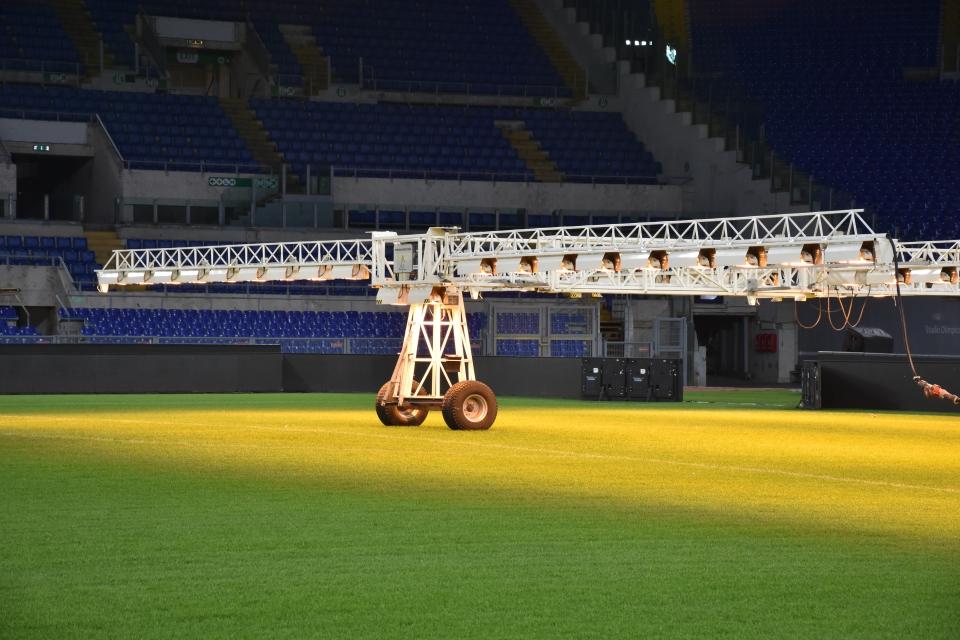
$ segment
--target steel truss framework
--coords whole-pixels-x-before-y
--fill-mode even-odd
[[[432,228],[423,234],[400,235],[390,232],[373,232],[371,239],[272,243],[167,249],[118,250],[97,274],[100,291],[123,285],[351,279],[370,279],[370,285],[379,289],[377,302],[410,306],[405,343],[390,381],[378,396],[378,406],[440,406],[456,388],[456,397],[473,398],[460,407],[444,405],[444,416],[470,416],[470,410],[493,398],[482,389],[460,389],[475,379],[461,294],[479,297],[484,291],[511,290],[579,295],[611,293],[621,294],[746,296],[747,300],[895,295],[898,282],[903,295],[960,296],[960,241],[900,243],[872,230],[862,217],[862,209],[811,213],[470,233],[460,233],[454,228]],[[465,423],[454,428],[474,428]]]

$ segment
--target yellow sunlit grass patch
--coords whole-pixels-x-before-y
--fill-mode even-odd
[[[795,523],[799,528],[888,534],[911,541],[951,545],[960,539],[960,420],[956,416],[819,412],[743,407],[710,408],[669,405],[616,405],[505,401],[498,422],[490,432],[449,432],[436,413],[419,429],[380,427],[366,401],[347,408],[339,401],[324,409],[324,397],[311,399],[316,408],[232,407],[229,395],[209,407],[134,411],[128,406],[79,412],[35,411],[0,415],[0,448],[17,440],[82,456],[115,458],[202,469],[206,473],[227,472],[328,483],[373,491],[414,490],[494,501],[499,494],[517,500],[565,502],[628,512],[634,509],[674,508],[721,516]]]

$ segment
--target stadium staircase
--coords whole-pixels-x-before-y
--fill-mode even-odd
[[[64,28],[78,52],[85,66],[85,80],[91,80],[99,69],[100,47],[102,36],[96,28],[93,20],[84,0],[52,0],[51,3],[55,9],[62,23]],[[104,43],[104,68],[111,68],[115,66],[114,59]]]
[[[584,98],[588,92],[586,73],[580,67],[569,52],[561,39],[542,13],[534,0],[510,0],[510,4],[521,19],[527,29],[548,57],[563,79],[575,98]]]
[[[285,24],[278,27],[280,31],[303,70],[304,84],[304,90],[307,95],[316,95],[329,87],[329,67],[328,60],[323,54],[317,44],[316,38],[309,25],[291,25]]]
[[[90,250],[94,252],[97,263],[103,265],[107,263],[113,251],[125,248],[124,244],[115,231],[111,230],[107,231],[103,230],[84,230],[84,235],[87,240],[87,245]]]
[[[941,8],[941,30],[942,52],[942,68],[948,72],[952,71],[960,75],[960,0],[943,0]]]
[[[282,156],[277,152],[275,143],[270,140],[269,136],[256,116],[243,99],[229,98],[220,98],[219,101],[222,108],[243,140],[256,161],[266,171],[272,170],[276,171],[283,162]]]
[[[562,182],[562,175],[557,166],[550,158],[548,153],[541,148],[541,143],[533,137],[532,132],[525,128],[514,126],[505,126],[500,129],[504,136],[518,155],[524,162],[529,170],[533,172],[536,180],[540,182],[548,182],[555,183]]]

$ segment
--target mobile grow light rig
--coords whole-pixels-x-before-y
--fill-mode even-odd
[[[393,232],[373,232],[370,239],[270,243],[161,249],[117,250],[97,274],[99,291],[106,293],[112,286],[193,283],[223,283],[350,279],[368,279],[378,291],[376,302],[409,307],[404,339],[393,373],[376,394],[376,414],[385,425],[421,425],[429,410],[440,408],[450,429],[489,429],[497,415],[497,400],[491,388],[477,380],[462,296],[477,298],[488,291],[519,291],[566,294],[575,297],[585,294],[695,295],[745,296],[748,301],[835,297],[921,295],[960,296],[960,242],[900,243],[872,230],[862,218],[862,209],[777,215],[463,233],[454,228],[429,228],[426,233],[400,235]]]

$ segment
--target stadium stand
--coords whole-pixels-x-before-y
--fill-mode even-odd
[[[454,3],[399,0],[388,2],[357,3],[350,0],[329,0],[321,4],[288,0],[253,0],[229,5],[215,0],[176,0],[163,2],[115,0],[88,0],[93,17],[118,61],[132,67],[133,46],[125,28],[134,24],[138,9],[143,14],[245,22],[249,16],[282,75],[301,75],[302,69],[279,28],[281,23],[309,27],[325,54],[330,56],[335,79],[357,82],[362,64],[364,77],[379,90],[415,90],[545,96],[571,95],[561,78],[506,0],[472,0]]]
[[[53,8],[48,3],[29,0],[4,0],[0,5],[0,59],[4,68],[18,70],[73,73],[83,70],[78,54]]]
[[[396,177],[430,176],[437,179],[534,180],[535,175],[506,138],[497,122],[522,122],[529,128],[567,181],[654,184],[663,168],[627,128],[619,114],[602,112],[564,112],[546,109],[334,103],[258,99],[250,102],[295,173],[305,177],[308,163],[314,173],[333,164],[336,174],[381,178],[401,171]],[[246,171],[262,171],[216,99],[198,96],[101,91],[31,85],[7,84],[0,86],[0,114],[11,117],[82,119],[99,114],[131,169],[232,171],[239,165]]]
[[[187,171],[231,171],[241,164],[246,172],[259,170],[246,146],[215,98],[199,96],[89,90],[79,90],[67,87],[45,87],[36,85],[4,84],[0,86],[0,115],[38,119],[64,119],[85,120],[95,113],[100,115],[120,151],[133,169],[163,169]]]
[[[521,122],[531,130],[568,181],[655,183],[662,167],[627,128],[619,113],[566,111],[497,107],[422,106],[252,100],[251,104],[296,173],[305,177],[306,165],[333,166],[335,175],[356,175],[362,177],[387,177],[397,171],[397,177],[426,175],[437,179],[534,180],[534,173],[512,148],[498,123]]]
[[[96,261],[94,252],[89,250],[86,237],[55,237],[7,235],[0,237],[0,263],[4,264],[26,266],[58,266],[64,264],[78,287],[85,290],[96,290],[95,270],[101,267]]]
[[[92,342],[107,343],[137,342],[147,338],[163,343],[177,343],[181,342],[215,344],[248,343],[280,344],[287,352],[327,353],[395,354],[399,349],[406,322],[406,314],[401,312],[321,311],[267,311],[160,309],[121,309],[75,308],[59,310],[60,319],[83,320],[82,334]],[[486,326],[486,315],[481,313],[470,314],[470,328],[473,339],[478,340]]]
[[[714,81],[698,85],[711,91],[713,103],[723,103],[726,96],[745,94],[759,105],[765,139],[778,155],[821,182],[848,191],[878,216],[879,225],[905,238],[960,237],[960,223],[953,215],[960,206],[960,185],[955,178],[960,155],[960,83],[905,79],[905,69],[937,67],[939,1],[930,0],[907,3],[835,2],[820,0],[786,5],[770,12],[761,0],[718,3],[707,0],[690,0],[690,17],[697,72],[714,76]],[[760,121],[742,123],[758,130]]]

